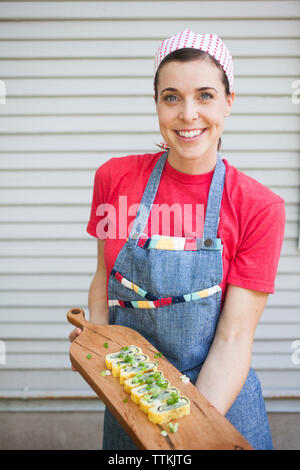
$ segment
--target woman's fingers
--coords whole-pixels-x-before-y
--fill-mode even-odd
[[[83,331],[79,328],[76,328],[74,329],[73,329],[69,335],[69,340],[70,342],[74,341],[81,333]],[[77,371],[73,365],[72,366],[72,371],[77,372]]]
[[[76,328],[74,329],[73,329],[69,335],[69,340],[70,342],[74,341],[74,338],[75,340],[78,335],[79,337],[79,334],[83,331],[79,328]]]

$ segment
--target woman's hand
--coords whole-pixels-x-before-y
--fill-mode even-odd
[[[72,342],[82,333],[82,330],[80,328],[77,328],[73,329],[69,335],[69,341]],[[72,371],[77,372],[77,371],[72,364]]]

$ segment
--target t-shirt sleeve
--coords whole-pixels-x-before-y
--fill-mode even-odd
[[[102,220],[104,216],[101,207],[105,207],[107,197],[107,193],[106,188],[108,184],[107,163],[106,162],[96,170],[94,177],[94,183],[92,197],[92,201],[90,213],[90,217],[87,225],[86,230],[89,234],[97,238],[101,239],[105,239],[107,237],[101,235],[102,231],[97,229],[98,223]]]
[[[277,272],[279,259],[283,243],[285,226],[285,209],[284,200],[277,202],[270,205],[260,211],[248,222],[234,258],[231,264],[230,270],[228,275],[227,282],[244,288],[270,293],[274,293],[275,285],[275,280]]]

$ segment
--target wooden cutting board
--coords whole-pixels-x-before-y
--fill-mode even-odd
[[[135,443],[139,449],[162,450],[249,450],[253,449],[246,439],[241,435],[231,423],[216,410],[198,390],[192,383],[183,383],[179,377],[183,374],[163,357],[153,358],[159,351],[141,335],[133,329],[117,325],[107,325],[99,326],[86,320],[82,309],[75,308],[68,311],[67,316],[69,322],[82,329],[82,333],[70,344],[70,359],[76,369],[101,399]],[[190,399],[190,414],[172,421],[179,423],[177,432],[171,433],[168,425],[160,425],[151,423],[147,416],[131,398],[117,378],[110,375],[101,376],[100,372],[106,370],[105,358],[107,354],[119,351],[123,346],[135,345],[140,347],[144,354],[148,355],[150,360],[158,361],[158,369],[169,382],[171,386],[178,388],[182,394]],[[160,434],[162,430],[166,430],[168,434],[166,438]],[[104,343],[108,343],[108,348],[104,347]],[[127,398],[127,402],[122,401]]]

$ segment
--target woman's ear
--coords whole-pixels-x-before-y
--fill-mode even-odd
[[[235,92],[232,92],[231,94],[226,97],[226,104],[225,113],[224,117],[226,117],[230,115],[232,106],[234,101],[235,96]]]

